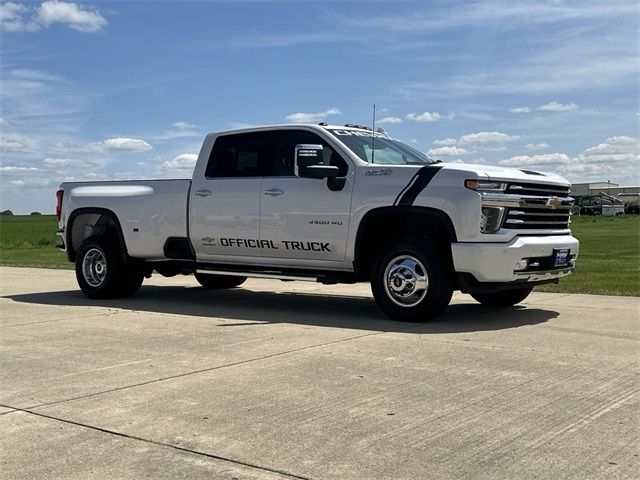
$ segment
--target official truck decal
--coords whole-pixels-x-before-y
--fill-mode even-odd
[[[326,252],[331,252],[330,246],[330,242],[304,241],[278,241],[262,239],[230,238],[220,238],[204,237],[201,239],[203,246],[227,247],[254,248],[258,248],[276,250],[303,251]]]
[[[418,171],[412,178],[404,189],[399,193],[394,202],[394,206],[411,206],[417,197],[428,185],[433,178],[443,166],[425,166],[418,170]]]

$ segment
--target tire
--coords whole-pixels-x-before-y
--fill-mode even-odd
[[[424,322],[433,319],[443,312],[450,302],[453,291],[453,271],[441,246],[429,240],[407,239],[385,247],[374,263],[372,274],[371,287],[375,299],[381,310],[393,319],[404,321]]]
[[[195,277],[199,284],[207,289],[225,289],[237,287],[246,281],[247,277],[243,276],[233,276],[223,275],[205,274],[195,273]]]
[[[119,298],[133,296],[139,289],[143,280],[143,270],[133,263],[125,261],[116,239],[112,235],[97,237],[90,237],[82,243],[77,253],[75,266],[77,282],[85,295],[90,298],[95,299]]]
[[[498,307],[509,307],[518,304],[527,298],[532,291],[533,287],[505,290],[494,293],[486,294],[470,294],[474,299],[485,306]]]

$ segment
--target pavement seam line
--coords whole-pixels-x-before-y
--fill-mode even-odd
[[[245,360],[184,373],[124,386],[71,398],[24,407],[26,409],[34,409],[93,397],[101,395],[139,387],[161,382],[222,369],[246,364],[308,350],[318,348],[349,341],[371,336],[393,333],[405,332],[418,326],[413,325],[404,329],[400,329],[378,332],[374,332],[324,343],[303,347]]]
[[[106,313],[97,313],[95,314],[63,318],[50,320],[35,322],[31,322],[19,324],[9,325],[4,326],[0,327],[0,329],[12,328],[15,327],[35,325],[40,324],[58,322],[69,320],[81,319],[94,317],[107,316],[112,316],[118,314],[122,312],[110,312]]]
[[[266,467],[209,453],[177,446],[166,443],[132,435],[100,427],[37,412],[32,411],[28,409],[24,409],[3,404],[0,404],[0,406],[7,408],[12,408],[16,411],[84,428],[128,439],[142,442],[152,444],[157,446],[169,448],[183,452],[205,457],[216,460],[281,475],[300,480],[313,480],[309,477],[302,476],[274,468]]]

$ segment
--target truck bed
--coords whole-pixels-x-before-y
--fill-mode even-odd
[[[64,212],[72,212],[79,208],[104,209],[115,213],[121,225],[129,256],[149,260],[161,260],[166,258],[164,254],[164,245],[168,237],[187,237],[188,199],[191,181],[184,179],[173,179],[171,180],[149,180],[63,183],[61,187],[64,191]]]

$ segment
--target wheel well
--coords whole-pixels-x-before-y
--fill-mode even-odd
[[[127,260],[127,251],[123,236],[121,227],[116,215],[112,211],[104,209],[78,209],[70,215],[67,225],[67,247],[68,257],[70,261],[75,261],[77,252],[83,241],[92,236],[98,236],[113,235],[116,240],[119,244],[124,259]]]
[[[443,211],[424,207],[410,207],[406,208],[390,207],[375,210],[366,214],[360,224],[356,238],[355,255],[355,269],[358,280],[365,281],[370,279],[371,269],[376,256],[384,245],[404,237],[428,238],[447,248],[443,248],[443,253],[447,255],[452,265],[450,244],[456,241],[455,229],[449,217]]]

